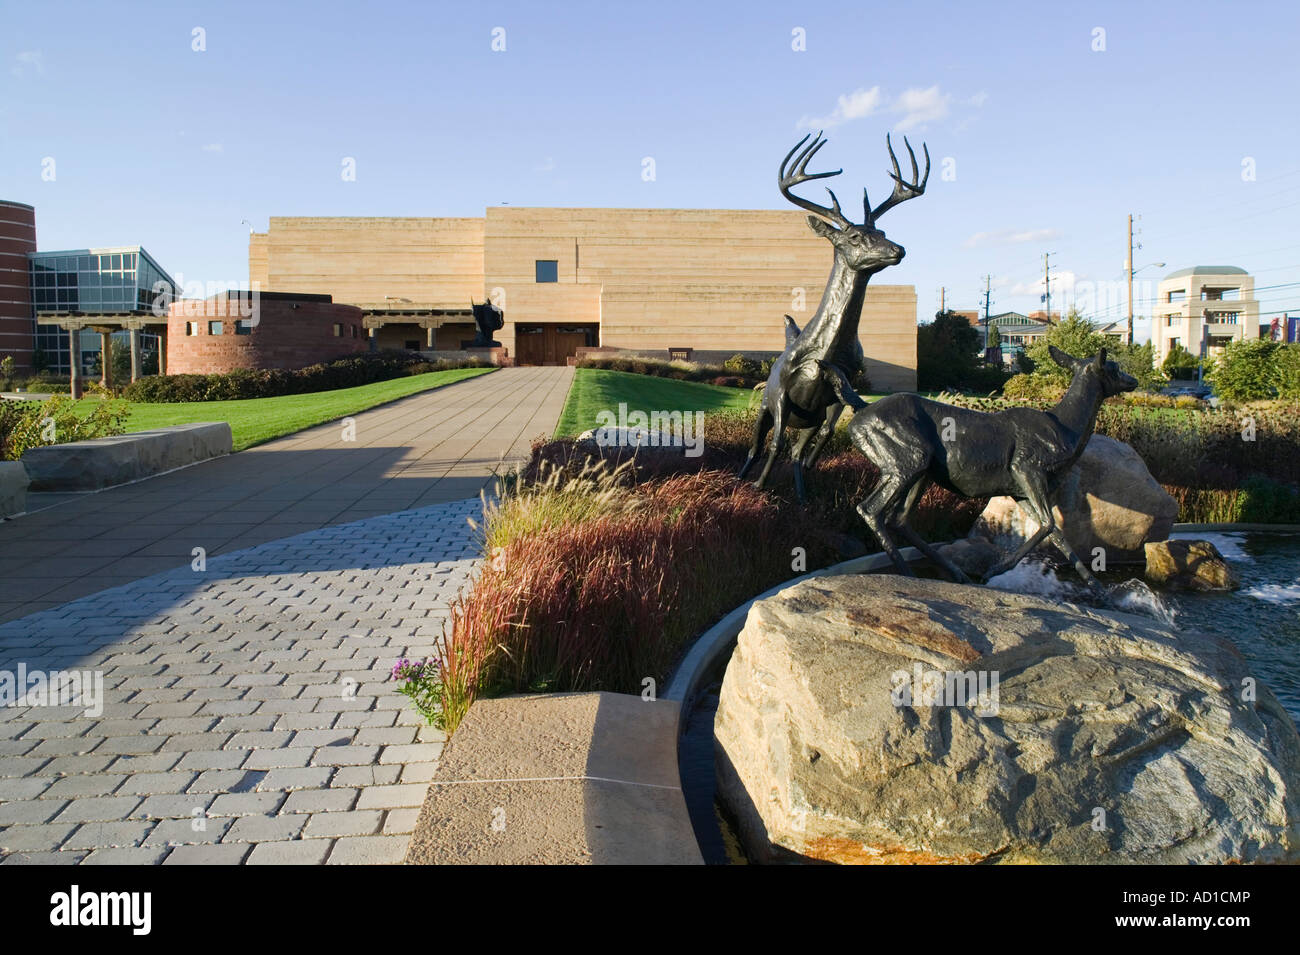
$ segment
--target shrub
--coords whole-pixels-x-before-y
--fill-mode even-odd
[[[430,363],[406,351],[385,351],[374,355],[354,356],[295,370],[269,369],[241,369],[223,374],[184,374],[143,377],[123,389],[123,395],[133,401],[165,403],[261,398],[326,391],[359,386],[405,376],[464,367],[484,367],[486,363],[476,358],[459,360],[441,359]]]
[[[62,396],[54,396],[43,402],[17,401],[0,401],[0,460],[17,460],[29,448],[52,443],[65,443],[125,433],[129,407],[125,402],[102,400],[94,403],[88,414],[78,414],[78,402]],[[52,422],[54,441],[48,440],[48,425]]]
[[[1004,383],[1001,393],[1008,398],[1058,402],[1065,392],[1067,384],[1058,379],[1044,375],[1019,373],[1013,376]]]
[[[759,377],[761,373],[761,366],[759,362],[740,353],[737,353],[723,362],[723,368],[737,375],[753,378]]]
[[[1274,370],[1274,383],[1279,398],[1292,401],[1300,400],[1300,342],[1280,346],[1275,353]]]
[[[687,381],[718,384],[717,379],[726,379],[729,387],[752,387],[767,378],[773,358],[759,363],[740,355],[734,356],[721,366],[678,361],[669,362],[659,359],[634,356],[613,356],[587,355],[576,361],[576,367],[607,370]]]

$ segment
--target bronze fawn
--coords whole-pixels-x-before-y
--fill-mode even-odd
[[[1055,492],[1086,447],[1103,399],[1136,388],[1137,381],[1107,359],[1104,347],[1094,358],[1077,359],[1051,346],[1052,360],[1074,374],[1062,401],[1049,411],[1016,407],[989,414],[936,402],[911,393],[893,394],[868,405],[854,392],[845,374],[829,362],[821,367],[842,401],[855,412],[848,428],[851,441],[881,472],[877,486],[856,508],[901,573],[913,575],[890,534],[896,530],[959,583],[970,583],[964,573],[926,543],[907,523],[913,508],[931,482],[969,499],[1007,495],[1023,505],[1040,529],[1013,554],[989,570],[984,582],[1012,568],[1044,540],[1049,538],[1096,595],[1104,598],[1105,591],[1055,523],[1052,502]]]
[[[893,195],[873,209],[864,188],[864,222],[856,225],[844,216],[834,192],[828,189],[832,206],[822,206],[791,193],[791,189],[802,182],[836,176],[843,170],[808,174],[807,164],[826,142],[819,133],[809,144],[807,135],[792,148],[779,167],[778,184],[783,197],[814,214],[808,217],[809,228],[833,243],[834,263],[819,308],[801,332],[788,321],[787,346],[772,367],[762,399],[751,448],[737,478],[743,479],[761,454],[770,431],[774,432],[766,460],[755,485],[763,487],[779,454],[785,448],[785,431],[789,426],[799,430],[799,440],[792,452],[795,488],[801,502],[804,498],[804,467],[812,465],[844,407],[818,364],[829,361],[851,377],[863,364],[858,329],[866,289],[870,276],[901,261],[906,250],[887,239],[876,226],[879,217],[897,204],[923,194],[930,170],[929,150],[924,146],[926,165],[924,177],[920,174],[914,152],[905,138],[912,168],[911,180],[905,180],[887,135],[887,145],[893,168]]]

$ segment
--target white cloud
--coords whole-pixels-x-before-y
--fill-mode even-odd
[[[903,118],[896,123],[894,128],[901,132],[948,116],[951,95],[942,93],[937,84],[927,89],[914,88],[906,90],[900,95],[891,108],[893,112],[903,114]]]
[[[542,163],[535,167],[538,172],[550,172],[557,168],[553,157],[547,157]]]
[[[223,152],[223,144],[219,143],[210,143],[202,146],[201,149],[206,152]]]
[[[982,232],[978,232],[970,236],[963,244],[967,247],[975,247],[1048,241],[1060,238],[1062,234],[1059,229],[1046,228],[1044,229],[1028,230],[1006,229]]]
[[[1054,298],[1062,293],[1071,290],[1079,281],[1079,275],[1066,269],[1053,273],[1051,286]],[[1042,296],[1044,292],[1044,279],[1040,277],[1033,281],[1017,283],[1010,288],[1009,295],[1023,295]],[[1059,308],[1059,300],[1058,305],[1053,307]]]
[[[835,107],[829,115],[820,118],[805,116],[799,120],[798,126],[802,128],[826,129],[873,114],[881,107],[883,98],[879,85],[869,89],[861,88],[848,94],[839,96]]]
[[[42,52],[38,50],[20,51],[16,56],[14,64],[10,69],[13,76],[24,76],[29,70],[39,75],[44,73],[43,56]]]
[[[953,94],[943,92],[939,84],[927,88],[908,88],[891,101],[881,90],[880,86],[856,89],[851,93],[840,95],[833,110],[827,115],[816,117],[806,115],[799,120],[799,128],[826,129],[885,110],[900,116],[893,128],[901,133],[948,117],[953,103]],[[982,90],[958,101],[960,105],[978,110],[987,102],[989,94]],[[971,122],[968,117],[961,122],[963,126]]]

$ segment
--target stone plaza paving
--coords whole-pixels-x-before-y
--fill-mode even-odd
[[[481,501],[468,499],[337,525],[211,558],[202,572],[182,567],[0,625],[0,670],[98,670],[104,677],[103,713],[92,719],[81,706],[0,707],[0,848],[4,863],[251,863],[394,863],[402,860],[444,738],[423,720],[389,677],[395,660],[432,655],[451,601],[470,578],[480,552],[467,519],[481,514]]]
[[[381,863],[401,861],[441,749],[442,735],[426,725],[389,677],[397,659],[430,656],[457,591],[469,581],[480,552],[466,519],[481,512],[478,494],[496,468],[525,459],[532,440],[553,432],[573,378],[573,368],[510,368],[402,399],[355,415],[355,440],[342,440],[340,422],[324,424],[210,462],[89,495],[30,495],[38,510],[0,524],[0,680],[19,671],[98,671],[104,677],[104,711],[88,717],[83,706],[0,706],[0,863]],[[207,564],[192,570],[193,548],[203,547]]]
[[[553,433],[575,373],[572,367],[505,368],[353,414],[354,433],[348,435],[337,421],[309,428],[221,458],[92,494],[29,493],[29,513],[15,520],[0,521],[0,622],[20,618],[111,587],[189,563],[192,548],[202,546],[208,555],[238,550],[325,526],[476,496],[498,463],[526,459],[533,439]]]

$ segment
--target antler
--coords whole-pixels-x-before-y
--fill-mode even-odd
[[[808,146],[803,147],[812,134],[807,134],[786,155],[780,166],[778,184],[782,195],[794,204],[830,221],[841,228],[850,228],[853,224],[843,214],[834,192],[827,188],[833,204],[830,209],[793,194],[792,187],[806,181],[832,177],[840,174],[843,169],[819,173],[807,173],[806,168],[809,161],[827,142],[820,131]],[[793,166],[786,170],[797,151]]]
[[[927,183],[931,165],[927,145],[922,143],[926,162],[924,177],[920,177],[915,154],[906,137],[904,141],[909,154],[912,168],[912,177],[910,182],[904,180],[888,133],[887,144],[893,167],[891,177],[894,181],[894,189],[890,198],[886,200],[873,210],[870,206],[865,187],[863,199],[866,224],[872,227],[877,218],[899,203],[923,194]]]

